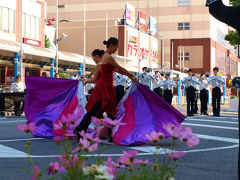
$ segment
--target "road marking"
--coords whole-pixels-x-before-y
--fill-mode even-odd
[[[239,147],[239,145],[230,145],[232,146],[227,146],[214,148],[210,148],[200,149],[184,151],[182,151],[186,153],[203,152],[214,151],[218,150],[231,149]],[[120,153],[119,153],[117,154],[88,154],[85,156],[90,157],[96,157],[98,156],[103,157],[107,157],[109,156],[114,157],[118,157],[124,154]],[[32,158],[55,158],[61,155],[31,155]],[[148,153],[138,153],[137,156],[150,156],[155,154],[150,152]],[[11,156],[9,158],[23,158],[24,156],[21,154],[17,155],[15,157]],[[6,155],[3,155],[5,156],[1,158],[8,158]],[[164,153],[159,153],[162,154],[166,154]],[[24,157],[26,158],[26,156]]]
[[[199,134],[195,134],[201,139],[205,139],[219,141],[228,142],[233,143],[237,143],[238,145],[239,141],[240,140],[236,139],[223,137],[213,136]]]
[[[13,148],[8,147],[0,144],[0,157],[3,158],[8,158],[23,157],[27,157],[27,154],[24,152],[17,150]]]
[[[0,117],[0,120],[4,120],[8,118],[5,117]]]
[[[238,122],[224,121],[208,120],[209,119],[188,119],[191,121],[197,121],[210,122],[224,123],[229,124],[238,124]]]
[[[127,148],[132,149],[144,152],[152,153],[156,153],[157,152],[156,147],[154,146],[144,146],[140,147],[129,147]],[[157,151],[160,153],[157,154],[162,154],[163,153],[164,155],[164,152],[169,152],[170,150],[165,148],[161,148]],[[172,150],[171,152],[173,152]]]
[[[25,120],[19,120],[17,121],[6,121],[0,122],[0,124],[5,123],[9,123],[22,122],[28,122]]]
[[[230,127],[216,126],[210,125],[198,124],[186,123],[181,123],[184,125],[195,126],[202,127],[213,128],[224,129],[233,130],[237,130],[239,129],[234,127]]]
[[[26,138],[24,139],[18,139],[4,140],[0,140],[0,143],[7,142],[13,142],[24,141],[31,140],[32,141],[37,140],[41,140],[46,139],[48,138],[27,138],[29,139]]]

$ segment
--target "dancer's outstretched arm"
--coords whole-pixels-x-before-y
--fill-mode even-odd
[[[240,16],[240,7],[236,7],[226,6],[223,4],[222,0],[207,0],[207,1],[206,5],[209,6],[209,10],[210,14],[220,21],[225,23],[230,26],[234,28],[240,32],[240,20],[239,22]]]
[[[137,82],[137,78],[126,70],[126,69],[120,66],[115,60],[112,56],[107,57],[109,58],[108,63],[110,63],[115,69],[115,71],[116,69],[118,73],[128,76],[133,82]]]

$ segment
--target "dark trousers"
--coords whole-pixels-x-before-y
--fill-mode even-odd
[[[219,87],[215,87],[214,89],[213,87],[212,94],[212,101],[213,111],[213,115],[220,115],[220,107],[221,93],[221,89]]]
[[[155,88],[153,91],[161,97],[163,97],[163,92],[162,88],[158,87],[159,88]]]
[[[239,31],[240,31],[240,20],[239,22],[240,16],[240,7],[236,7],[226,6],[222,3],[222,0],[219,0],[209,5],[209,10],[210,14],[214,16],[218,20],[223,22],[230,26],[231,26]]]
[[[124,87],[125,86],[119,85],[115,87],[116,96],[117,100],[117,103],[119,103],[124,95]]]
[[[195,92],[195,96],[194,105],[194,113],[197,114],[198,112],[198,93]],[[196,89],[195,90],[196,92]]]
[[[171,106],[172,102],[172,99],[173,95],[172,94],[172,90],[164,90],[164,94],[163,97],[165,101],[167,101]]]
[[[204,89],[203,88],[200,92],[200,96],[201,106],[201,114],[206,113],[207,113],[208,109],[208,102],[209,94],[208,90]]]
[[[194,111],[194,107],[195,95],[195,89],[191,86],[187,88],[186,87],[186,91],[187,107],[187,114],[189,115],[193,115]]]
[[[91,122],[91,118],[94,116],[98,118],[102,118],[103,116],[103,111],[101,111],[101,101],[98,101],[89,112],[86,113],[81,122],[76,128],[75,130],[78,132],[81,132],[83,130],[86,132]],[[109,114],[107,114],[109,118],[113,119],[113,117]],[[109,135],[111,134],[111,130],[109,130]]]
[[[14,102],[14,110],[15,116],[17,116],[22,115],[20,113],[20,109],[21,101],[19,100],[15,101]]]

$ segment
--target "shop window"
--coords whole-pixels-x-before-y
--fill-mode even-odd
[[[0,31],[2,31],[2,16],[3,18],[2,13],[2,7],[0,7]]]
[[[31,23],[30,16],[28,15],[26,15],[26,32],[25,30],[26,34],[26,37],[29,38],[31,37]]]
[[[39,40],[40,40],[40,19],[38,18],[36,18],[36,39]]]
[[[7,8],[3,8],[3,13],[2,13],[4,18],[3,19],[2,27],[3,31],[8,33],[9,31],[9,9]]]
[[[9,32],[11,33],[15,33],[15,11],[14,10],[10,10],[9,23]]]
[[[36,37],[36,17],[32,16],[31,17],[31,37],[30,35],[31,39],[35,39]]]
[[[190,6],[190,0],[178,0],[178,6]]]
[[[189,52],[185,52],[184,55],[184,59],[185,61],[189,61],[190,59],[190,53]],[[183,57],[183,53],[178,53],[178,60],[179,62],[181,58],[182,61]]]
[[[190,30],[190,23],[188,22],[179,22],[178,25],[178,30]]]

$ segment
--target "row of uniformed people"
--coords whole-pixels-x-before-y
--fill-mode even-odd
[[[198,93],[197,87],[195,86],[199,85],[200,94],[201,108],[201,114],[206,115],[208,115],[207,110],[208,99],[209,89],[209,85],[212,84],[212,100],[213,112],[213,116],[220,116],[220,110],[221,90],[221,83],[224,87],[225,85],[225,81],[223,77],[219,76],[218,75],[219,69],[220,68],[216,67],[213,70],[214,74],[215,75],[211,76],[207,79],[207,75],[203,73],[199,79],[193,76],[193,72],[190,68],[188,71],[188,76],[184,78],[185,79],[181,82],[186,85],[186,89],[187,109],[187,115],[189,116],[193,116],[195,112],[196,114],[197,103],[196,105],[197,100],[196,95],[196,90]]]
[[[156,71],[154,76],[151,75],[150,70],[146,67],[144,67],[142,73],[138,75],[138,78],[140,83],[149,87],[150,81],[153,82],[153,88],[154,92],[164,99],[170,104],[172,103],[172,98],[173,96],[172,91],[172,87],[176,87],[176,85],[174,81],[170,79],[170,75],[168,74],[165,75],[165,80],[163,77],[163,73],[162,75],[157,71]],[[125,76],[118,73],[114,73],[113,77],[114,79],[114,85],[116,93],[117,103],[119,103],[125,93],[125,90],[130,86],[131,82],[129,78]],[[91,83],[87,83],[85,87],[87,99],[90,96],[95,84]],[[92,78],[93,74],[90,74],[90,78]]]

